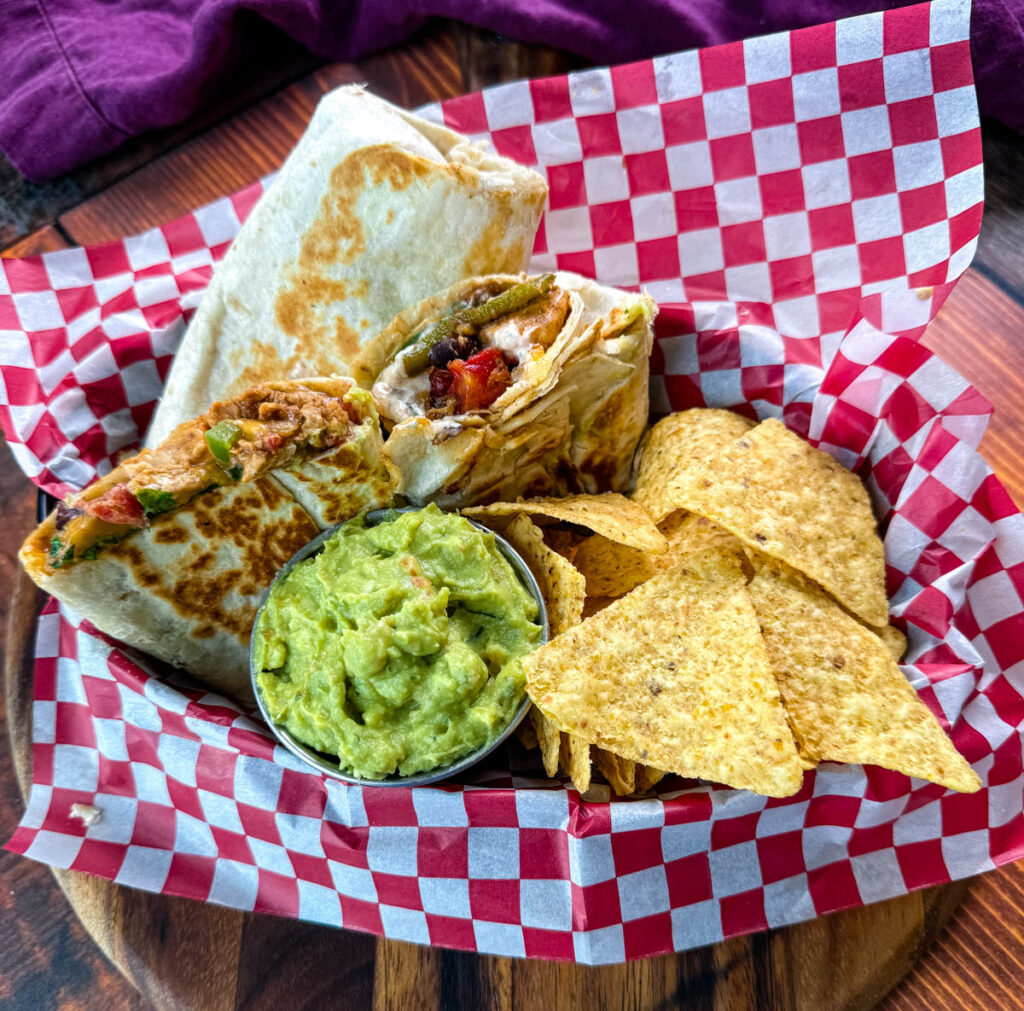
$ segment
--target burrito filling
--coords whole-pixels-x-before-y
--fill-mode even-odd
[[[252,650],[260,695],[270,719],[313,749],[338,758],[341,769],[364,779],[381,779],[393,773],[408,775],[448,765],[491,742],[506,728],[524,700],[525,684],[519,659],[540,643],[539,608],[489,534],[433,505],[368,527],[361,516],[344,524],[316,555],[301,562],[273,586],[255,625]]]
[[[434,419],[485,411],[512,385],[522,377],[526,363],[540,359],[560,333],[570,310],[569,294],[554,284],[554,275],[547,274],[516,285],[482,285],[465,300],[452,306],[444,316],[429,322],[402,347],[382,373],[373,391],[387,418],[397,422],[416,416]]]
[[[95,557],[100,550],[149,525],[151,518],[182,506],[213,487],[254,480],[294,460],[309,458],[346,441],[359,421],[357,402],[369,394],[349,388],[343,397],[314,388],[260,384],[233,399],[217,403],[201,418],[179,425],[157,449],[141,451],[91,487],[58,503],[55,524],[57,533],[51,541],[47,564],[54,568]]]

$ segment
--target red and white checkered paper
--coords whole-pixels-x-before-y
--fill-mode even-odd
[[[687,948],[978,873],[1023,855],[1024,520],[976,451],[991,408],[967,383],[916,342],[973,255],[982,209],[981,149],[969,54],[967,3],[944,1],[630,65],[508,85],[433,106],[426,112],[547,173],[551,198],[536,249],[535,268],[567,267],[616,285],[645,285],[661,303],[652,387],[656,409],[709,405],[778,417],[864,475],[882,519],[894,616],[911,640],[904,671],[982,777],[984,790],[964,796],[878,768],[825,764],[808,773],[799,795],[779,801],[670,776],[651,800],[581,799],[568,783],[546,780],[517,744],[458,783],[416,789],[359,789],[313,775],[230,702],[172,678],[151,677],[115,644],[52,603],[39,621],[33,720],[34,782],[27,812],[8,848],[52,864],[95,873],[135,887],[481,952],[605,963]],[[0,419],[20,463],[40,487],[59,494],[108,470],[113,452],[140,441],[190,309],[265,182],[168,225],[114,244],[0,263]],[[100,807],[103,819],[88,829],[68,815],[74,801]]]

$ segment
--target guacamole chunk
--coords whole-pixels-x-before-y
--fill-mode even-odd
[[[524,699],[525,681],[518,659],[539,644],[541,636],[537,604],[496,546],[492,535],[432,505],[420,511],[398,514],[373,527],[359,517],[343,525],[318,554],[300,563],[272,589],[255,629],[254,656],[259,688],[271,719],[310,747],[339,758],[342,769],[361,778],[380,779],[394,773],[408,775],[445,766],[498,737]]]

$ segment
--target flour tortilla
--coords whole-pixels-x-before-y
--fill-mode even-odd
[[[649,365],[655,304],[648,296],[609,288],[574,273],[558,272],[554,284],[570,293],[571,309],[562,330],[544,354],[486,411],[434,420],[418,417],[403,420],[389,413],[389,405],[377,397],[382,420],[390,430],[384,451],[402,473],[400,490],[414,505],[434,501],[447,509],[521,497],[627,490],[631,479],[634,451],[647,422]],[[370,388],[398,349],[427,322],[492,279],[482,276],[468,279],[404,311],[364,351],[353,365],[353,374],[363,387]],[[504,284],[518,283],[520,276],[497,278]]]
[[[151,518],[147,527],[130,532],[122,541],[74,563],[54,569],[47,562],[51,541],[56,534],[56,511],[37,527],[21,548],[19,558],[35,583],[108,635],[168,663],[185,668],[213,688],[239,698],[251,699],[248,659],[249,634],[260,595],[284,563],[321,530],[364,510],[394,503],[395,476],[383,458],[379,422],[370,397],[347,379],[321,379],[272,385],[335,389],[355,417],[348,441],[314,458],[277,467],[258,479],[212,488],[172,511]],[[128,461],[102,481],[115,484],[132,464]]]
[[[176,356],[146,442],[157,446],[177,424],[203,412],[213,401],[234,395],[257,381],[331,373],[350,374],[351,360],[403,309],[469,275],[522,270],[529,257],[548,188],[538,173],[483,150],[455,132],[430,123],[377,98],[356,86],[345,86],[323,97],[306,131],[272,185],[253,210],[213,277]]]
[[[247,658],[249,634],[260,594],[269,585],[279,568],[319,531],[313,520],[272,476],[208,492],[181,509],[154,518],[150,527],[101,552],[97,558],[47,572],[44,560],[53,518],[42,525],[22,549],[22,561],[30,575],[41,587],[111,637],[176,666],[183,667],[215,689],[238,698],[252,699]]]

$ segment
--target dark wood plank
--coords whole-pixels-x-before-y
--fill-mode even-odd
[[[935,945],[879,1007],[879,1011],[991,1011],[995,1008],[1003,1011],[1024,1008],[1024,996],[1018,983],[1024,975],[1024,867],[1018,862],[972,881],[969,897],[957,911]]]
[[[1020,136],[996,121],[984,120],[983,125],[983,146],[985,170],[985,211],[975,266],[1011,294],[1019,302],[1024,302],[1024,218],[1021,206],[1021,181],[1024,176],[1024,145]]]
[[[441,1004],[441,968],[445,953],[440,949],[381,939],[377,946],[373,992],[372,1011],[415,1011],[440,1008]]]
[[[3,249],[0,256],[9,258],[31,256],[68,247],[69,244],[60,231],[52,225],[48,225],[41,228],[35,232],[22,238]]]
[[[582,58],[560,51],[538,46],[532,47],[510,44],[509,40],[489,32],[484,32],[456,23],[453,27],[458,65],[463,69],[463,92],[473,92],[497,83],[529,78],[537,78],[561,74],[590,64]]]
[[[318,1009],[335,1007],[370,1008],[373,1002],[375,962],[377,940],[370,935],[292,921],[286,928],[277,917],[252,915],[245,917],[240,945],[234,1006],[240,1011],[277,1011],[284,1008]]]
[[[1024,305],[1012,298],[984,274],[972,267],[964,275],[934,321],[925,332],[923,343],[964,376],[993,404],[994,414],[980,449],[1018,505],[1024,504],[1024,441],[1021,436],[1024,423],[1024,346],[1020,336],[1024,331]]]

